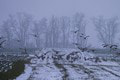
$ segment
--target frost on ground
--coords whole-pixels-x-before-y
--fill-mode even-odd
[[[16,80],[120,80],[120,75],[119,70],[120,72],[120,66],[117,62],[109,61],[105,61],[100,58],[95,58],[95,54],[86,52],[81,52],[78,50],[72,49],[68,50],[64,50],[54,49],[56,50],[50,49],[46,49],[41,51],[36,51],[35,55],[30,55],[31,59],[31,63],[30,64],[26,66],[25,73],[21,74]]]
[[[59,80],[63,79],[61,78],[62,74],[60,73],[59,69],[58,69],[53,65],[49,65],[45,64],[47,65],[43,64],[44,65],[39,64],[38,65],[33,67],[32,71],[33,71],[30,77],[29,76],[29,80],[57,80],[55,79]]]

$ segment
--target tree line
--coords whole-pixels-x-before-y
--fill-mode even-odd
[[[78,44],[81,48],[89,46],[87,42],[87,41],[90,36],[86,34],[86,27],[87,23],[86,16],[82,13],[75,13],[72,17],[64,16],[59,17],[55,16],[51,16],[51,18],[45,18],[45,17],[39,20],[35,20],[33,16],[29,14],[25,13],[17,13],[14,15],[9,15],[8,19],[4,20],[0,27],[1,37],[3,39],[7,41],[4,41],[4,45],[5,48],[24,48],[22,47],[31,48],[72,48],[76,46],[73,44]],[[104,19],[106,18],[99,16],[101,17],[96,17],[92,19],[92,21],[95,27],[98,34],[98,39],[104,44],[115,44],[114,40],[118,31],[119,22],[118,17],[113,17],[108,19]],[[3,40],[2,41],[0,38],[1,42],[3,42]]]

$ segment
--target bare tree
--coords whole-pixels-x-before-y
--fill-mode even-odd
[[[86,35],[85,33],[85,29],[86,25],[85,15],[81,13],[76,13],[73,17],[73,23],[74,31],[73,31],[76,36],[76,39],[74,39],[78,41],[77,42],[79,45],[79,47],[85,47],[85,42],[84,38],[80,37],[81,34]]]
[[[69,37],[70,33],[69,35],[70,29],[70,18],[65,16],[64,16],[60,18],[60,23],[62,35],[62,40],[63,38],[62,43],[63,47],[68,47],[69,41],[69,39],[70,35]]]
[[[98,37],[101,42],[107,45],[111,45],[115,44],[114,41],[116,35],[118,31],[117,32],[118,28],[118,19],[119,18],[115,17],[109,19],[105,19],[102,17],[97,17],[99,18],[94,18],[93,21],[94,24],[98,33]]]
[[[51,41],[51,47],[58,47],[58,43],[59,33],[59,24],[58,26],[59,23],[58,18],[54,16],[53,15],[49,23],[50,29],[50,33],[49,35],[51,38],[50,37]]]
[[[13,43],[12,42],[14,35],[13,31],[14,33],[13,27],[17,26],[16,25],[16,20],[15,20],[13,15],[9,15],[9,18],[5,21],[3,23],[1,27],[1,31],[3,36],[5,37],[7,41],[6,42],[6,47],[8,48],[12,47]]]
[[[43,44],[44,46],[45,41],[42,40],[46,39],[41,36],[44,35],[45,31],[47,27],[47,19],[46,18],[42,18],[39,22],[34,22],[34,25],[33,34],[32,34],[35,39],[37,48],[44,47]]]
[[[31,15],[24,13],[18,13],[17,16],[16,20],[17,19],[18,26],[16,26],[16,30],[14,31],[16,31],[16,35],[18,39],[19,41],[20,39],[20,45],[24,47],[26,47],[29,39],[29,34],[28,36],[29,32],[29,27],[31,26],[32,20],[33,19]]]

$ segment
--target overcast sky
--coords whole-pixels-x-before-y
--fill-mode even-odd
[[[52,15],[60,16],[64,16],[65,15],[70,16],[77,12],[81,12],[85,14],[88,20],[89,24],[87,26],[87,32],[91,37],[89,43],[93,44],[94,42],[94,46],[98,46],[98,42],[99,42],[97,38],[95,38],[96,36],[95,28],[94,27],[91,23],[93,23],[89,20],[93,17],[102,15],[106,17],[119,16],[120,18],[120,0],[0,0],[0,25],[4,19],[5,20],[8,16],[10,14],[15,14],[17,12],[24,12],[34,15],[34,16],[36,19],[40,19],[42,17],[50,17]]]

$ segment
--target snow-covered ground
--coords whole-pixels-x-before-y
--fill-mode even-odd
[[[25,65],[25,69],[24,73],[20,75],[20,76],[15,79],[17,80],[27,80],[30,76],[32,72],[32,67],[31,67],[27,65]]]
[[[99,58],[99,59],[94,58],[94,55],[96,54],[85,52],[80,52],[79,50],[71,49],[66,49],[62,50],[58,49],[53,50],[51,49],[44,49],[41,51],[36,51],[35,55],[30,55],[31,58],[32,56],[31,62],[30,64],[26,66],[25,72],[16,78],[16,80],[120,80],[120,75],[119,70],[120,72],[120,66],[117,62],[109,61],[103,61],[103,60]]]

